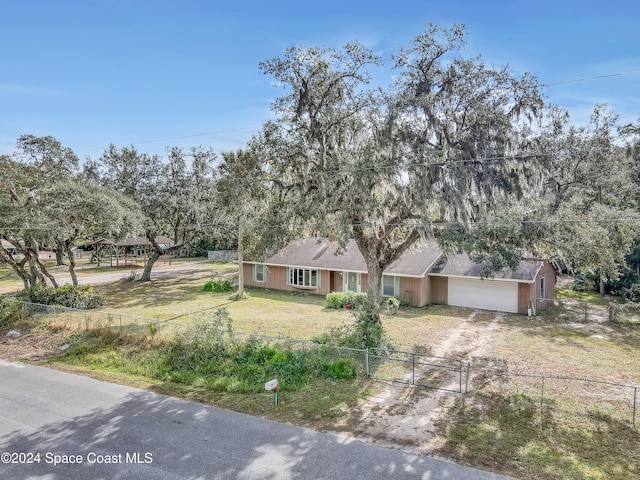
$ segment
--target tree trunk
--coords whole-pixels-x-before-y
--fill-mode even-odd
[[[60,266],[65,265],[64,260],[64,250],[62,245],[57,245],[55,249],[56,261],[56,266]]]
[[[69,247],[68,252],[69,264],[68,268],[71,278],[73,286],[78,286],[78,282],[77,277],[75,270],[76,263],[74,254],[71,250]]]
[[[10,265],[14,271],[20,278],[23,282],[25,291],[29,288],[29,277],[24,267],[24,262],[17,263],[10,252],[0,251],[0,258],[4,262]]]
[[[155,236],[151,236],[148,232],[147,234],[147,238],[152,245],[153,245],[154,251],[145,265],[142,276],[140,281],[151,281],[151,274],[152,268],[155,263],[161,255],[167,255],[175,251],[184,246],[183,244],[177,244],[177,243],[170,247],[166,248],[161,248],[155,240]]]
[[[139,280],[143,282],[147,281],[151,281],[151,275],[152,267],[162,254],[155,250],[146,263],[143,272],[142,276]]]
[[[48,272],[45,266],[39,260],[39,258],[37,258],[36,262],[42,273],[47,278],[48,278],[54,288],[59,288],[59,287],[56,280],[54,276]],[[44,280],[42,284],[45,284]]]
[[[27,259],[29,265],[30,275],[30,286],[33,287],[39,284],[46,286],[46,281],[44,276],[38,267],[38,258],[37,260],[38,253],[37,251],[25,250],[24,254]]]
[[[237,294],[239,299],[244,298],[244,285],[243,262],[243,233],[244,235],[243,226],[244,215],[241,213],[238,220],[238,264],[239,268],[238,285],[238,290]]]

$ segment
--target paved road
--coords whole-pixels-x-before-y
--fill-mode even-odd
[[[336,479],[451,479],[496,480],[507,478],[467,468],[442,460],[418,456],[366,444],[342,436],[319,433],[144,391],[35,366],[0,361],[0,477],[14,480],[33,479],[59,480],[94,479]]]

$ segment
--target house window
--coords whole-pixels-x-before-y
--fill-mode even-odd
[[[399,277],[387,275],[383,275],[382,280],[382,295],[388,297],[397,297],[399,290]]]
[[[545,278],[543,277],[541,278],[540,279],[540,297],[538,298],[544,299],[545,297]]]
[[[318,270],[314,269],[293,268],[289,268],[288,282],[290,286],[291,285],[300,287],[317,288],[320,286],[320,274]]]
[[[264,265],[255,265],[253,266],[254,270],[254,281],[257,282],[265,282],[266,280],[266,269]]]

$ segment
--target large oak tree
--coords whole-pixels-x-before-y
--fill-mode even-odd
[[[465,231],[492,208],[522,194],[523,184],[535,169],[535,159],[521,157],[518,130],[521,120],[537,115],[542,105],[537,82],[528,75],[518,78],[506,68],[494,69],[485,65],[481,58],[463,58],[459,53],[467,40],[464,27],[441,28],[431,25],[424,33],[416,37],[409,48],[400,50],[393,58],[396,80],[392,87],[369,87],[370,75],[384,60],[358,43],[351,43],[340,49],[291,47],[281,56],[261,63],[262,71],[273,78],[286,93],[273,103],[274,121],[267,123],[253,145],[267,164],[268,173],[281,192],[278,210],[287,209],[291,223],[305,225],[311,231],[345,242],[353,237],[365,260],[368,272],[368,318],[373,325],[379,323],[382,271],[422,237],[438,238],[445,226],[458,225]]]

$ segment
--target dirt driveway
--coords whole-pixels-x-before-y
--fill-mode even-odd
[[[356,424],[352,426],[354,435],[359,438],[389,446],[401,447],[412,452],[424,454],[432,452],[438,445],[438,438],[435,432],[435,422],[442,416],[458,394],[450,392],[459,389],[458,379],[450,378],[444,384],[439,384],[439,390],[410,386],[400,383],[389,383],[384,391],[367,399],[359,407],[361,415]],[[464,362],[485,357],[495,349],[492,343],[493,334],[501,328],[502,314],[495,312],[490,322],[486,321],[487,312],[483,312],[484,321],[475,321],[479,313],[474,311],[448,336],[438,344],[433,346],[430,355],[441,357],[452,357]],[[416,369],[416,378],[426,374],[426,370]]]

